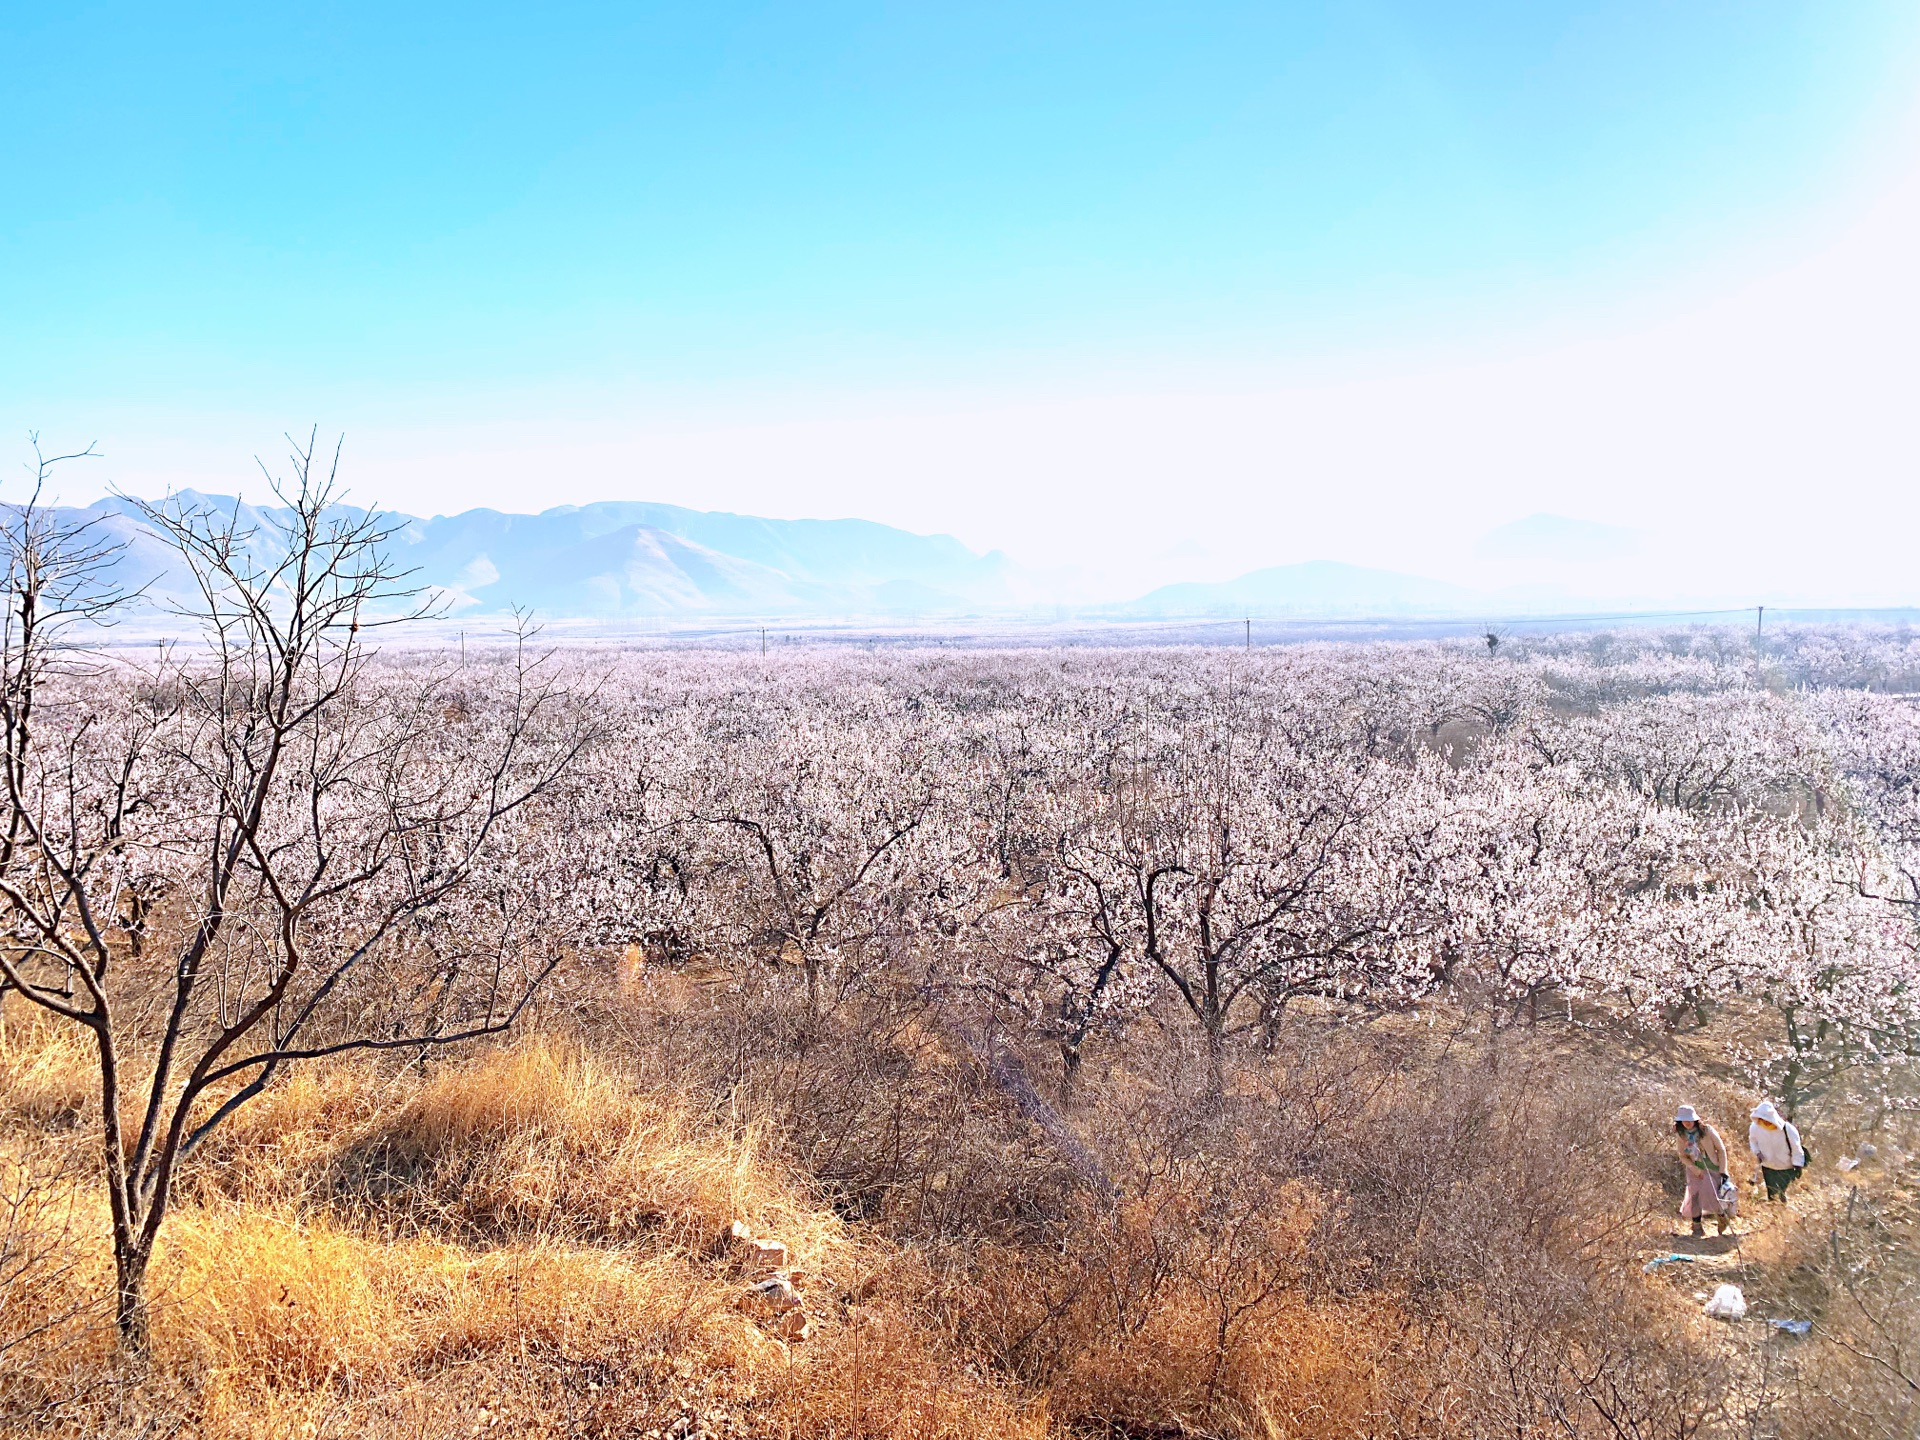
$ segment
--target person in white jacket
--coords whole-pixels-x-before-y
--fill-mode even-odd
[[[1797,1128],[1781,1116],[1771,1101],[1764,1101],[1752,1110],[1749,1132],[1749,1147],[1759,1165],[1769,1201],[1784,1202],[1789,1187],[1805,1167],[1807,1157]]]

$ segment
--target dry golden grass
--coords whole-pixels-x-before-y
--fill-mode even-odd
[[[778,1171],[757,1125],[694,1113],[681,1097],[639,1087],[581,1048],[534,1036],[523,1044],[436,1071],[430,1079],[375,1078],[349,1063],[298,1072],[238,1114],[191,1173],[198,1192],[266,1204],[289,1200],[355,1207],[387,1224],[483,1239],[630,1241],[693,1254],[707,1251],[736,1218],[787,1241],[798,1267],[817,1273],[837,1269],[847,1245],[845,1229]]]
[[[15,1000],[0,1029],[0,1120],[44,1127],[75,1123],[98,1103],[98,1080],[92,1036],[79,1028]]]
[[[971,1154],[980,1172],[935,1229],[893,1170],[879,1172],[900,1216],[850,1223],[825,1204],[757,1116],[698,1107],[699,1085],[654,1060],[542,1034],[417,1070],[346,1061],[297,1069],[243,1110],[188,1166],[153,1269],[152,1362],[121,1358],[99,1304],[111,1274],[87,1049],[58,1028],[16,1015],[0,1028],[0,1196],[26,1196],[0,1223],[0,1432],[67,1435],[304,1436],[783,1436],[1221,1436],[1324,1440],[1355,1435],[1600,1434],[1598,1412],[1566,1388],[1569,1345],[1612,1365],[1607,1381],[1643,1421],[1710,1410],[1721,1333],[1639,1274],[1632,1206],[1602,1225],[1610,1195],[1658,1192],[1662,1177],[1574,1164],[1545,1178],[1508,1163],[1514,1132],[1567,1155],[1615,1154],[1621,1134],[1640,1135],[1657,1171],[1668,1078],[1644,1079],[1626,1118],[1586,1116],[1590,1066],[1430,1071],[1405,1044],[1381,1061],[1382,1036],[1252,1078],[1228,1130],[1184,1111],[1107,1144],[1127,1178],[1119,1200],[1016,1188],[1013,1170],[993,1171],[995,1131],[970,1101],[928,1111],[917,1150],[933,1184]],[[746,1279],[722,1239],[735,1219],[790,1246],[815,1333],[790,1344],[738,1307]],[[1086,1101],[1150,1113],[1150,1079]],[[1548,1412],[1570,1415],[1571,1430],[1540,1431]],[[1310,1145],[1317,1172],[1284,1168]],[[924,1066],[885,1083],[927,1086]],[[877,1115],[911,1113],[882,1096]]]
[[[295,1076],[243,1112],[215,1150],[198,1158],[154,1264],[153,1367],[135,1389],[106,1384],[119,1365],[97,1311],[67,1321],[56,1365],[16,1368],[4,1399],[58,1432],[97,1433],[164,1415],[205,1436],[326,1433],[463,1434],[511,1422],[511,1433],[619,1433],[631,1417],[710,1413],[709,1429],[761,1433],[976,1435],[1036,1433],[1037,1421],[1006,1390],[945,1364],[936,1337],[873,1277],[910,1273],[887,1251],[855,1241],[769,1162],[752,1126],[726,1126],[624,1082],[580,1050],[536,1039],[412,1081],[340,1065]],[[805,1344],[784,1344],[735,1306],[744,1281],[713,1243],[737,1217],[790,1245],[819,1333]],[[46,1320],[79,1293],[104,1291],[111,1273],[103,1203],[83,1184],[74,1231],[62,1238],[62,1283],[8,1294],[9,1325]],[[7,1075],[32,1078],[23,1115],[65,1123],[57,1098],[68,1057],[57,1034],[38,1027],[8,1035]]]

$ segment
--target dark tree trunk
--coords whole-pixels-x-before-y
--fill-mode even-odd
[[[143,1356],[148,1350],[150,1338],[146,1285],[147,1270],[151,1256],[150,1251],[139,1247],[116,1244],[115,1321],[122,1349]]]
[[[1209,1101],[1217,1106],[1224,1101],[1225,1081],[1225,1014],[1216,1008],[1210,1008],[1204,1019],[1207,1050],[1207,1093]]]

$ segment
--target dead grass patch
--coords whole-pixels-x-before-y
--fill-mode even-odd
[[[103,1204],[86,1176],[68,1175],[61,1283],[9,1291],[6,1324],[51,1324],[34,1351],[52,1364],[23,1366],[0,1392],[15,1419],[63,1434],[134,1432],[161,1415],[202,1435],[346,1433],[440,1435],[480,1433],[511,1420],[514,1433],[626,1433],[625,1418],[710,1412],[720,1430],[765,1434],[757,1415],[799,1434],[1029,1434],[1028,1411],[1006,1387],[948,1363],[938,1339],[883,1282],[904,1274],[888,1251],[855,1241],[767,1158],[756,1127],[720,1123],[634,1085],[581,1049],[536,1038],[417,1079],[341,1064],[297,1074],[247,1109],[195,1163],[188,1196],[169,1220],[155,1264],[152,1367],[131,1382],[98,1312],[65,1314],[72,1297],[104,1292],[112,1275]],[[802,1270],[818,1334],[803,1346],[778,1341],[735,1306],[743,1280],[711,1243],[735,1217],[787,1242]],[[59,1073],[17,1057],[20,1074]]]

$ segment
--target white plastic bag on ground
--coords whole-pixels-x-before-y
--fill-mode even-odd
[[[1727,1320],[1739,1320],[1745,1317],[1747,1309],[1743,1293],[1739,1287],[1731,1284],[1722,1284],[1716,1288],[1705,1304],[1705,1313],[1712,1318]]]

